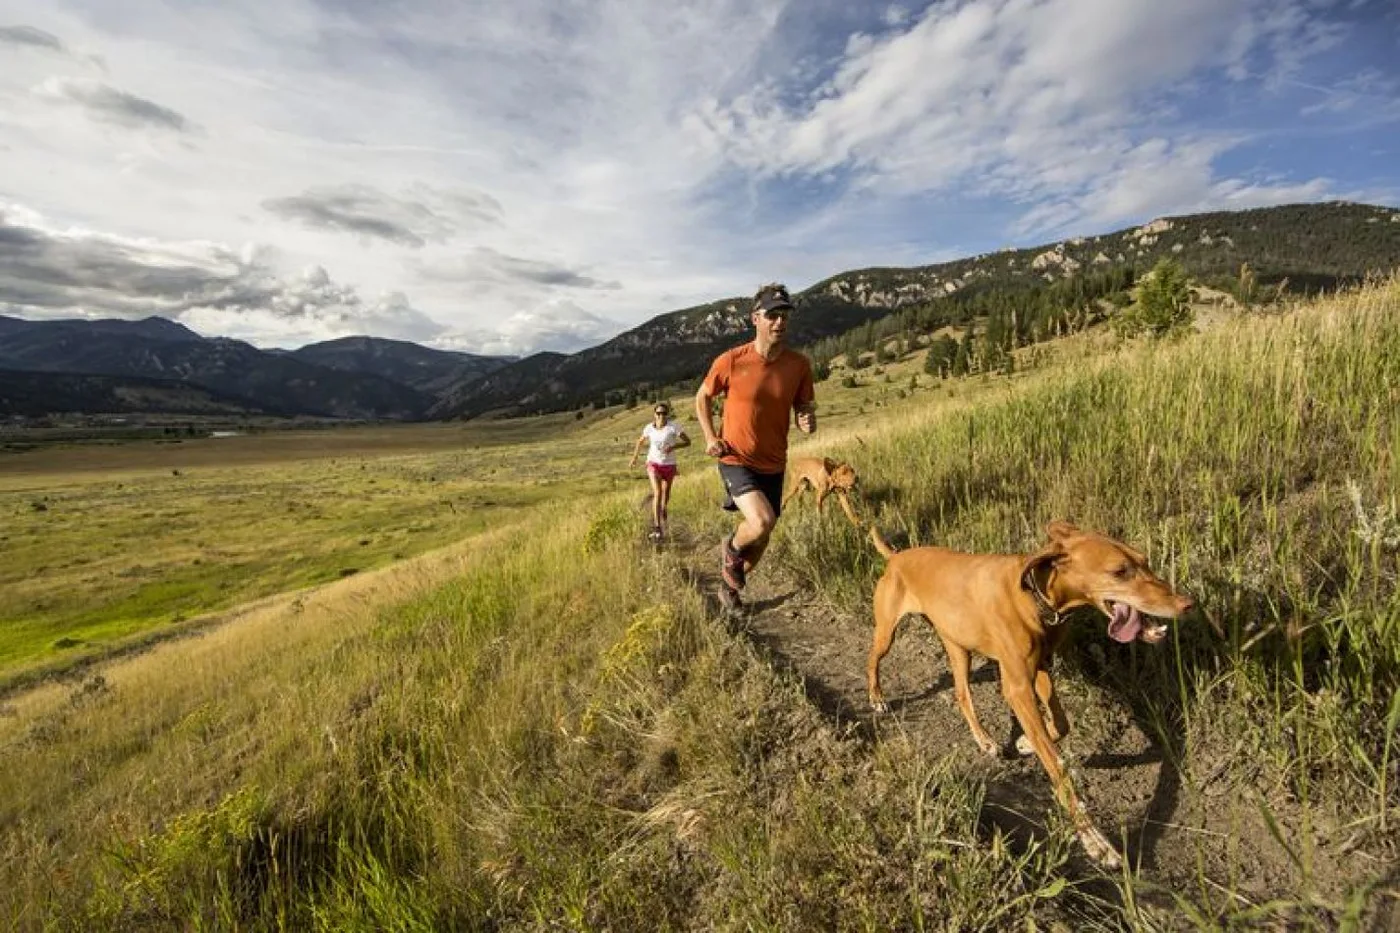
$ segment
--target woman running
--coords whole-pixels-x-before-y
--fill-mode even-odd
[[[643,445],[649,444],[646,466],[652,490],[653,527],[648,537],[654,542],[660,542],[664,537],[667,518],[667,510],[672,484],[678,470],[674,450],[691,445],[691,441],[677,423],[670,418],[670,405],[659,401],[654,407],[652,422],[646,425],[636,443],[629,466],[634,468]]]

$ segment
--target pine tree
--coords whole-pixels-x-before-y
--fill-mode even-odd
[[[1117,323],[1119,330],[1129,336],[1144,332],[1153,337],[1160,337],[1182,332],[1190,327],[1194,319],[1189,285],[1184,270],[1174,259],[1164,259],[1159,261],[1153,269],[1139,284],[1136,304],[1122,315]]]

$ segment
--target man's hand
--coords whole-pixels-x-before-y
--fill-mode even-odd
[[[729,450],[727,443],[721,438],[716,437],[708,442],[705,451],[707,455],[716,458],[724,456]]]

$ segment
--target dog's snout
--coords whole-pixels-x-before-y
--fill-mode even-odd
[[[1190,612],[1195,606],[1195,602],[1189,595],[1178,595],[1177,602],[1179,612],[1184,613]]]

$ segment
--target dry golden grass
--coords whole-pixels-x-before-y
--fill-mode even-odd
[[[777,675],[749,643],[710,615],[679,554],[637,548],[642,477],[623,468],[646,411],[605,413],[518,444],[471,452],[470,470],[508,469],[509,484],[541,490],[539,503],[496,514],[486,530],[450,547],[260,604],[236,623],[8,700],[0,724],[0,915],[20,929],[1026,929],[1059,920],[1076,929],[1364,929],[1396,895],[1382,865],[1344,861],[1352,875],[1319,877],[1323,842],[1282,837],[1297,866],[1260,893],[1202,869],[1198,884],[1152,897],[1136,875],[1082,881],[1070,867],[1073,834],[1063,825],[1019,848],[979,824],[980,788],[939,754],[894,737],[868,745],[838,731],[810,706],[802,684]],[[977,378],[900,397],[882,382],[857,395],[822,384],[823,431],[797,448],[849,455],[872,488],[866,508],[909,538],[991,550],[1024,548],[1047,518],[1068,515],[1143,543],[1162,572],[1184,581],[1226,634],[1181,625],[1170,649],[1142,659],[1116,688],[1157,731],[1162,752],[1186,782],[1223,767],[1231,780],[1260,782],[1304,824],[1325,810],[1367,851],[1386,852],[1399,811],[1394,744],[1400,720],[1396,489],[1400,285],[1388,283],[1271,320],[1242,320],[1174,346],[1057,346],[1054,362],[1007,381]],[[786,521],[771,560],[784,562],[860,625],[876,563],[854,531],[804,515]],[[716,480],[696,450],[685,451],[673,511],[705,535],[730,520],[712,514]],[[447,453],[374,458],[375,486],[414,489],[404,475]],[[1079,657],[1079,677],[1113,677]],[[327,472],[326,488],[365,481]]]

